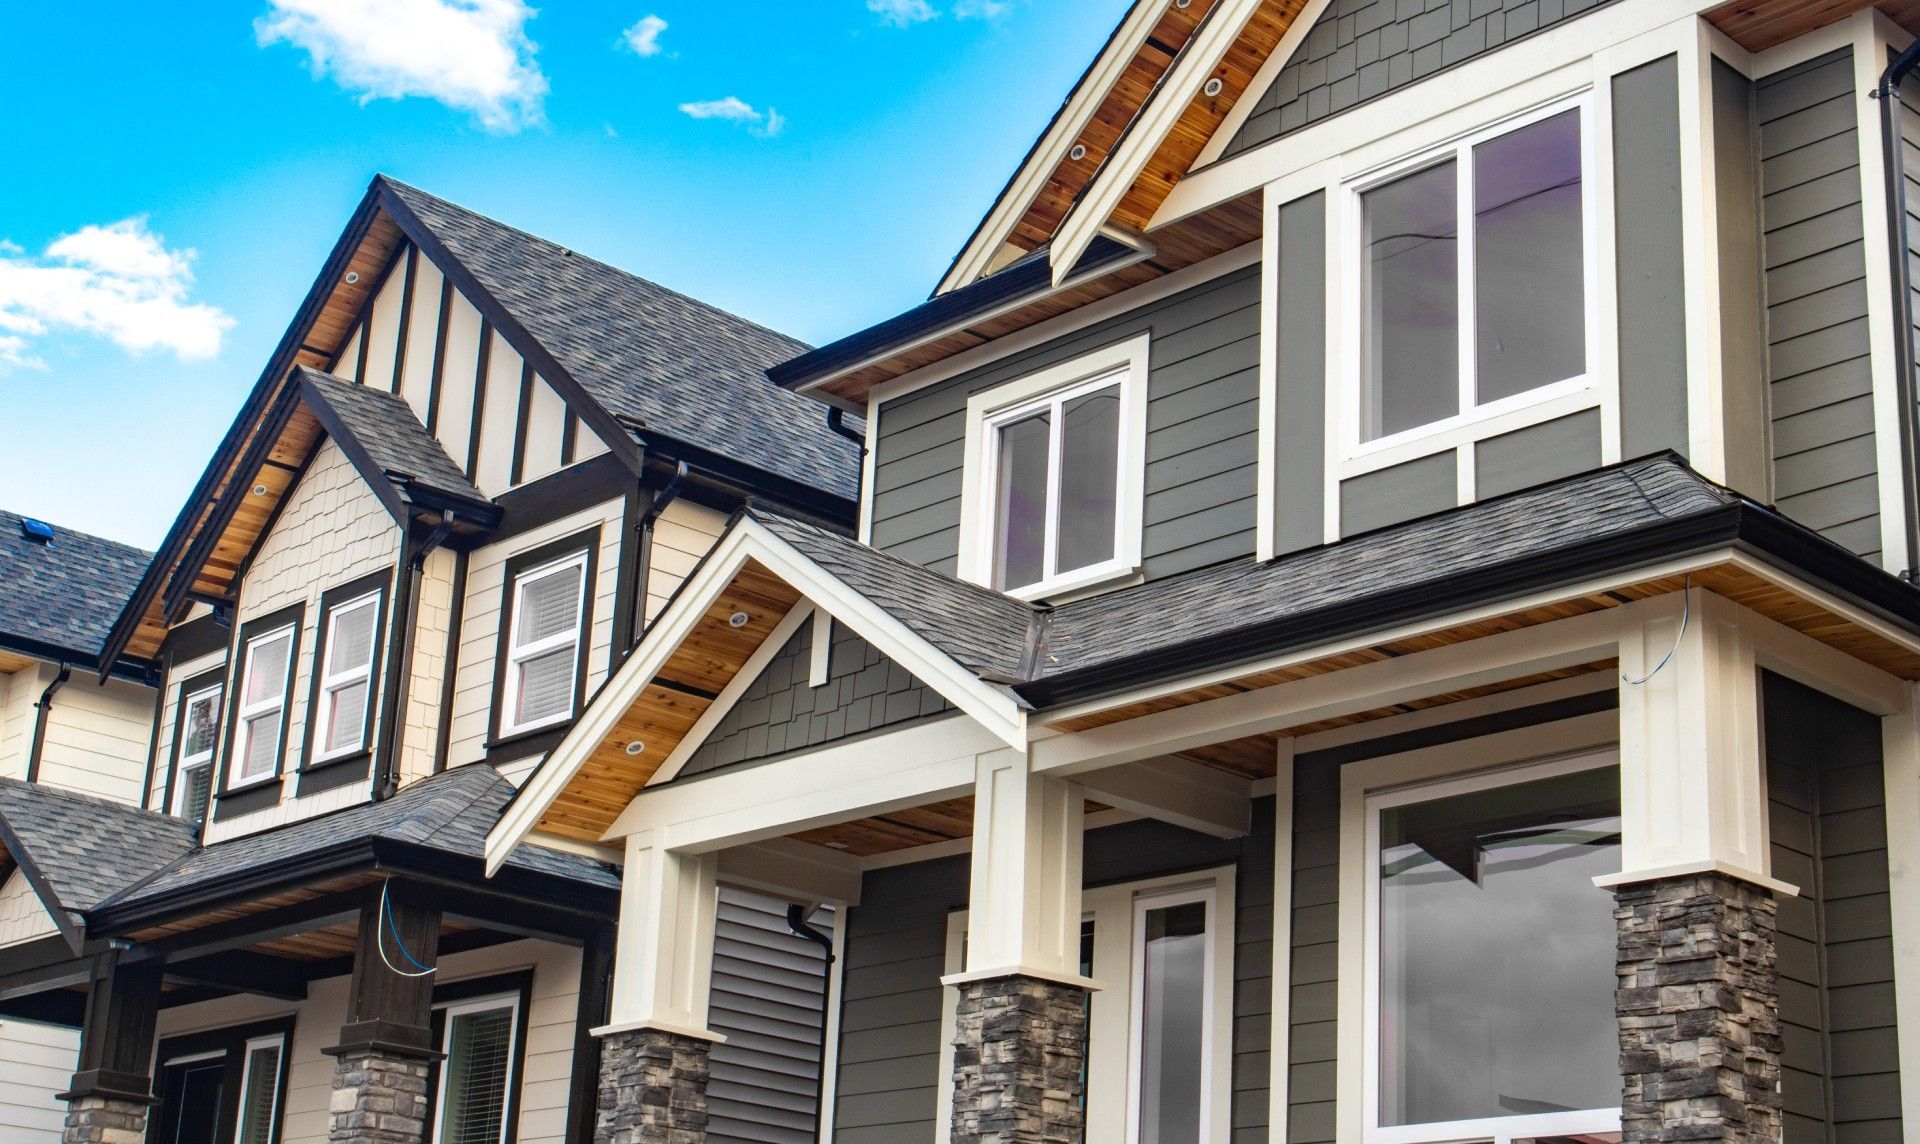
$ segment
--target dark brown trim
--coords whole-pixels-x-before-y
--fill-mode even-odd
[[[238,812],[224,809],[231,805],[251,804],[254,800],[242,799],[237,803],[226,802],[254,790],[274,790],[277,801],[278,779],[285,771],[290,749],[288,734],[302,647],[305,607],[304,601],[246,622],[237,628],[229,657],[227,679],[223,696],[225,731],[217,758],[218,772],[212,802],[223,809],[214,813],[216,821]],[[257,780],[236,791],[231,784],[238,716],[249,642],[258,636],[289,625],[293,631],[287,664],[287,676],[280,720],[279,745],[271,780]]]
[[[466,591],[469,556],[467,552],[455,552],[445,659],[443,666],[433,763],[434,774],[448,768],[451,739],[452,710],[460,666],[461,639]]]
[[[175,799],[181,774],[181,743],[187,699],[195,692],[216,684],[221,687],[220,709],[216,717],[218,724],[226,723],[226,713],[228,674],[226,664],[181,680],[179,684],[180,691],[174,705],[173,735],[169,745],[169,758],[167,762],[167,778],[164,788],[163,804],[158,808],[161,813],[174,815]],[[216,749],[210,764],[218,769],[220,756],[220,744],[216,741]],[[210,776],[210,795],[212,790],[214,776]],[[156,716],[156,738],[159,720]],[[163,697],[167,689],[162,688]]]
[[[592,507],[623,497],[636,482],[623,463],[609,454],[605,454],[502,493],[494,500],[501,510],[500,523],[487,534],[486,543],[497,544]]]
[[[303,742],[297,771],[304,772],[320,769],[334,762],[344,761],[367,751],[371,745],[378,708],[376,702],[385,662],[380,646],[388,621],[392,569],[382,569],[322,592],[316,625]],[[355,751],[334,760],[317,761],[318,713],[324,663],[329,644],[328,626],[333,614],[339,607],[370,594],[376,597],[372,657],[361,739]],[[303,792],[307,784],[303,776],[301,787]]]
[[[474,480],[478,467],[482,424],[485,408],[492,336],[492,325],[483,317],[480,328],[469,432],[468,451],[465,467],[466,475],[470,481]]]
[[[436,1055],[429,1065],[427,1084],[427,1114],[422,1134],[423,1141],[436,1139],[434,1117],[439,1107],[443,1056],[438,1052],[446,1042],[446,1015],[442,1007],[496,995],[517,995],[512,1054],[505,1095],[503,1144],[516,1144],[522,1091],[525,1086],[524,1067],[534,971],[528,969],[481,978],[470,979],[435,987],[432,996],[431,1028]]]
[[[153,705],[148,749],[141,790],[140,809],[146,810],[150,809],[153,788],[157,774],[157,758],[161,724],[164,713],[168,684],[164,671],[159,685],[155,687],[155,696]]]
[[[299,798],[366,781],[371,773],[372,751],[364,750],[357,753],[302,768],[297,775],[294,797]]]
[[[483,760],[490,765],[500,766],[534,755],[548,753],[558,746],[574,723],[572,719],[566,722],[516,735],[500,740],[490,740],[485,744]]]
[[[504,564],[491,696],[488,748],[490,759],[494,748],[509,744],[502,732],[505,679],[517,579],[525,572],[585,550],[586,558],[583,572],[581,618],[577,639],[577,657],[572,708],[569,718],[554,725],[563,728],[579,715],[582,709],[594,618],[593,609],[601,527],[596,526],[509,557]],[[515,734],[514,740],[548,731],[553,728],[543,727]]]
[[[175,626],[170,629],[162,644],[161,652],[169,668],[178,663],[199,658],[206,655],[227,650],[231,634],[229,628],[208,614]]]
[[[126,950],[110,948],[95,955],[88,972],[88,1000],[84,1016],[76,1069],[69,1090],[59,1098],[70,1101],[85,1096],[102,1096],[150,1103],[152,1090],[152,1058],[162,980],[158,965],[126,964]]]
[[[642,522],[646,511],[642,500],[648,496],[639,482],[630,482],[624,492],[620,528],[619,564],[616,575],[615,600],[609,674],[626,658],[636,640],[638,628],[643,621],[645,600],[635,601],[634,595],[642,581],[641,562],[646,556]]]
[[[285,783],[284,777],[276,777],[271,780],[251,785],[234,792],[216,792],[210,802],[209,814],[212,821],[220,822],[271,808],[279,804]]]
[[[387,950],[393,949],[423,968],[436,967],[442,915],[437,903],[427,904],[433,892],[408,881],[395,885],[386,880],[364,888],[345,1016],[337,1046],[321,1050],[336,1057],[368,1050],[394,1052],[417,1059],[429,1059],[434,1051],[430,1027],[432,1012],[432,977],[423,974],[408,976],[392,970]]]
[[[568,405],[563,422],[561,446],[561,467],[571,466],[576,461],[577,440],[579,421],[578,414]]]
[[[384,275],[381,280],[368,294],[368,301],[359,330],[360,335],[356,365],[354,383],[362,385],[366,384],[366,376],[369,347],[373,334],[373,321],[372,306],[384,284]]]
[[[615,926],[595,927],[581,949],[581,965],[577,999],[565,1137],[567,1144],[594,1144],[602,1041],[591,1031],[608,1023],[616,937]]]
[[[439,302],[434,357],[431,370],[426,427],[430,435],[436,436],[439,424],[448,329],[452,299],[452,285],[443,275]]]
[[[387,660],[393,666],[378,696],[379,737],[373,747],[373,783],[370,795],[376,801],[390,796],[399,784],[398,752],[403,748],[404,708],[411,682],[412,631],[428,541],[408,531],[404,538],[400,557],[393,571],[394,601]],[[432,534],[433,542],[444,539],[444,531],[437,530]]]
[[[514,487],[522,484],[525,467],[527,440],[533,392],[534,372],[530,362],[523,358],[518,399],[509,485]]]
[[[397,325],[390,391],[402,396],[403,379],[411,317],[418,247],[409,243],[406,252],[406,266],[403,280],[400,316]]]
[[[169,1060],[215,1052],[224,1053],[221,1104],[215,1137],[223,1141],[237,1138],[238,1117],[242,1100],[248,1041],[257,1038],[277,1035],[281,1037],[275,1112],[271,1141],[282,1140],[287,1109],[287,1095],[293,1055],[296,1016],[290,1015],[273,1019],[161,1039],[154,1054],[154,1086],[156,1105],[150,1138],[156,1144],[172,1144],[160,1103],[162,1075]]]

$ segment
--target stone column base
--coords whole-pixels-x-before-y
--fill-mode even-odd
[[[958,986],[953,1085],[954,1091],[951,1140],[957,1144],[1078,1144],[1084,1131],[1083,1070],[1087,1052],[1088,989],[1021,976],[967,982]]]
[[[329,1144],[419,1144],[423,1137],[428,1109],[427,1083],[429,1068],[428,1059],[390,1051],[357,1047],[335,1051],[336,1070],[330,1102]]]
[[[1776,904],[1772,892],[1724,875],[1708,873],[1626,885],[1615,891],[1618,952],[1616,1004],[1624,1081],[1622,1138],[1626,1144],[1678,1141],[1777,1144],[1781,1139],[1779,984],[1776,962]]]
[[[711,1041],[649,1028],[607,1034],[602,1040],[595,1144],[704,1144],[707,1138],[707,1097]]]
[[[62,1138],[63,1144],[141,1144],[145,1140],[150,1101],[99,1095],[70,1097]]]

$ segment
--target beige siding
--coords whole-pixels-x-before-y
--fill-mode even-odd
[[[55,698],[47,723],[38,780],[49,785],[133,804],[139,803],[150,737],[154,689],[117,678],[100,685],[86,672],[76,671]]]
[[[421,256],[415,262],[411,313],[408,323],[405,354],[398,389],[423,425],[428,420],[435,347],[442,282],[442,275],[428,258]]]
[[[51,665],[37,664],[6,676],[6,686],[0,689],[0,775],[25,779],[28,763],[27,757],[35,711],[33,705],[41,691],[54,678],[55,670]]]
[[[16,870],[0,889],[0,947],[10,946],[58,933],[55,922],[22,871]]]
[[[618,563],[622,501],[612,500],[497,544],[476,550],[470,555],[460,636],[458,673],[453,704],[449,765],[477,762],[485,753],[500,628],[503,621],[504,562],[516,555],[599,525],[600,532],[594,592],[586,693],[590,695],[605,676],[611,637]]]
[[[522,482],[530,482],[560,470],[566,411],[565,403],[543,379],[536,378],[530,402],[522,477]]]
[[[442,681],[446,668],[446,651],[451,612],[455,555],[442,547],[431,554],[423,567],[415,610],[412,661],[402,740],[400,775],[403,784],[432,774],[441,712]]]
[[[350,381],[359,380],[358,361],[362,336],[360,331],[356,330],[343,348],[332,372],[337,376]]]
[[[12,1144],[60,1144],[66,1107],[56,1096],[68,1087],[77,1064],[78,1032],[70,1029],[12,1020],[0,1020],[0,1138]]]
[[[662,514],[655,527],[652,551],[652,568],[648,576],[646,612],[649,622],[712,546],[726,524],[727,516],[714,510],[684,501],[674,501]]]
[[[362,383],[379,389],[390,390],[394,387],[394,370],[399,322],[404,294],[406,272],[404,254],[386,280],[370,311],[371,324],[364,332],[368,339],[365,374],[359,379]]]
[[[480,449],[477,464],[472,466],[474,483],[487,497],[495,496],[509,488],[517,422],[522,359],[496,330],[492,336],[486,375],[486,389],[481,417]]]
[[[456,291],[451,304],[444,358],[439,420],[436,425],[436,432],[448,454],[458,464],[466,468],[469,461],[469,434],[474,405],[476,368],[483,322],[481,314],[464,296]]]
[[[272,530],[261,545],[243,583],[236,617],[238,625],[296,603],[306,605],[292,685],[283,774],[297,764],[305,742],[306,702],[314,656],[320,595],[326,590],[380,570],[391,570],[398,558],[400,530],[339,448],[329,439],[322,445]],[[310,798],[285,800],[277,807],[208,825],[208,841],[233,837],[338,808],[367,797],[365,784],[351,784]]]
[[[575,462],[577,463],[609,452],[609,446],[583,422],[576,427]]]

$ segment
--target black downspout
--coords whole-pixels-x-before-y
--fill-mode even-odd
[[[71,665],[63,661],[59,665],[57,674],[34,705],[37,711],[29,752],[26,781],[30,783],[37,781],[49,713],[53,705],[53,696],[67,683],[71,673]]]
[[[828,408],[826,422],[829,430],[855,443],[859,447],[860,455],[863,459],[866,452],[866,441],[863,435],[847,427],[844,423],[844,412],[838,405]]]
[[[688,477],[689,467],[685,461],[679,461],[674,474],[653,498],[637,526],[639,550],[635,589],[626,604],[629,611],[627,630],[630,634],[627,647],[620,649],[620,657],[623,662],[645,633],[646,621],[645,608],[650,582],[654,528],[658,519],[677,497],[684,480]]]
[[[1901,484],[1907,552],[1903,577],[1911,582],[1920,576],[1920,470],[1920,455],[1916,455],[1916,442],[1920,440],[1920,394],[1916,394],[1914,333],[1913,283],[1909,265],[1910,234],[1904,182],[1903,141],[1898,113],[1900,83],[1920,62],[1920,40],[1916,40],[1888,65],[1872,95],[1879,103],[1890,250],[1893,268],[1894,312],[1898,326],[1895,341],[1896,393],[1899,404],[1898,426],[1901,454],[1905,470]]]
[[[795,935],[819,945],[824,953],[821,988],[820,1057],[816,1073],[816,1133],[827,1112],[822,1106],[825,1092],[827,1062],[831,1054],[827,1042],[830,1026],[830,1006],[832,998],[832,977],[835,960],[832,937],[808,924],[805,919],[810,911],[805,905],[789,903],[785,917],[790,931]]]
[[[398,584],[390,621],[393,626],[386,666],[387,676],[383,690],[383,716],[375,757],[376,772],[372,796],[374,801],[383,801],[396,793],[399,785],[399,769],[396,755],[407,696],[414,642],[412,636],[413,612],[419,591],[425,559],[445,540],[452,527],[454,514],[449,510],[442,510],[440,521],[417,546],[411,545]]]

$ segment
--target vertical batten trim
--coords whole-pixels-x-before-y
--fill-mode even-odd
[[[437,437],[444,375],[447,339],[452,301],[452,282],[442,275],[434,353],[430,376],[426,427],[429,434]]]
[[[406,250],[406,263],[403,277],[399,319],[396,325],[390,392],[401,396],[404,382],[408,335],[410,330],[418,253],[417,246],[409,244]]]
[[[517,486],[523,483],[534,375],[531,363],[523,358],[518,399],[511,466],[509,482],[510,486]]]
[[[1276,771],[1274,783],[1274,855],[1272,897],[1273,916],[1270,991],[1270,1020],[1268,1141],[1272,1144],[1286,1144],[1288,1137],[1290,1070],[1291,1066],[1292,916],[1295,739],[1281,735],[1276,742]]]
[[[561,446],[561,467],[572,465],[576,459],[577,439],[579,420],[577,413],[568,405],[563,420]]]
[[[447,639],[432,767],[433,774],[448,768],[453,718],[452,714],[460,662],[461,641],[469,556],[468,551],[455,551],[452,577]]]
[[[484,414],[491,345],[494,333],[491,323],[483,315],[480,327],[469,432],[468,449],[465,467],[467,478],[472,481],[477,473],[481,440],[481,428]]]

